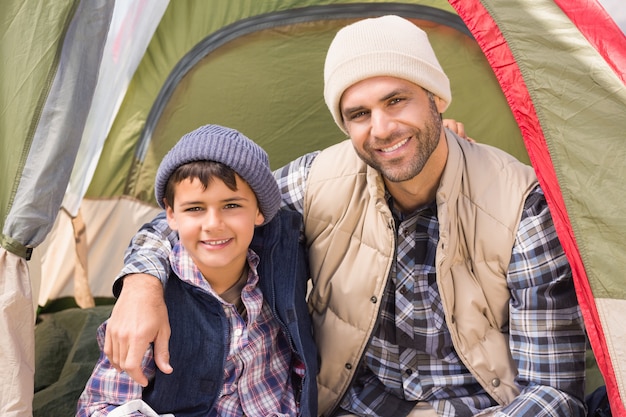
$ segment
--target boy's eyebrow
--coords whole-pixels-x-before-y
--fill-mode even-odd
[[[249,201],[249,199],[243,196],[234,196],[236,197],[231,197],[224,199],[220,200],[220,202],[224,203],[242,201]],[[193,205],[204,204],[204,201],[181,201],[180,203],[181,207],[183,205]]]
[[[249,199],[245,197],[241,196],[235,196],[237,197],[226,198],[228,199],[224,199],[221,201],[225,202],[242,201],[240,200],[248,201]]]
[[[195,205],[202,204],[202,202],[200,201],[180,201],[179,205],[183,206],[186,205]]]

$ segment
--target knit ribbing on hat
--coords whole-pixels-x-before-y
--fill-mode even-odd
[[[164,157],[157,171],[155,182],[155,196],[158,204],[165,209],[163,199],[168,180],[177,168],[187,163],[195,161],[214,161],[219,162],[233,169],[241,178],[247,182],[255,194],[261,211],[264,217],[264,224],[268,223],[274,216],[280,207],[281,197],[277,183],[271,171],[267,154],[260,146],[236,130],[216,125],[205,125],[183,136],[179,141]]]
[[[326,58],[324,72],[324,99],[337,125],[346,133],[340,109],[340,100],[346,89],[360,81],[377,76],[390,76],[404,79],[420,86],[436,95],[445,102],[443,112],[451,101],[451,95],[449,79],[442,69],[430,44],[426,33],[411,22],[398,16],[389,15],[361,20],[345,27],[338,31],[329,48]]]

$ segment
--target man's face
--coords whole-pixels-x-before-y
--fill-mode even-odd
[[[346,129],[350,136],[355,149],[362,160],[380,172],[386,180],[393,182],[402,182],[412,179],[420,173],[439,142],[442,132],[442,124],[439,107],[443,106],[443,102],[414,83],[398,78],[385,76],[366,79],[351,86],[344,92],[340,104],[340,108]]]

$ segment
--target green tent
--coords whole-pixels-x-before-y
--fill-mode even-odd
[[[0,192],[0,285],[0,330],[16,344],[0,351],[0,364],[18,363],[8,369],[8,388],[0,388],[0,415],[15,416],[29,412],[32,401],[34,309],[71,296],[79,307],[88,307],[111,295],[111,284],[122,264],[124,250],[137,228],[158,213],[152,190],[154,173],[163,154],[186,132],[210,122],[237,128],[268,150],[274,169],[305,152],[322,148],[344,139],[329,115],[322,98],[322,68],[326,49],[334,33],[347,23],[364,17],[392,13],[407,17],[427,31],[443,68],[451,79],[453,101],[445,116],[463,122],[472,138],[502,148],[535,168],[555,218],[559,234],[571,263],[593,350],[607,385],[614,410],[623,412],[626,395],[626,333],[619,321],[626,311],[626,284],[619,271],[626,262],[626,248],[621,237],[626,221],[626,201],[618,191],[625,172],[623,134],[626,130],[626,37],[598,2],[578,0],[452,0],[376,1],[252,0],[170,1],[59,0],[47,3],[34,0],[5,0],[0,7],[0,169],[6,181]]]

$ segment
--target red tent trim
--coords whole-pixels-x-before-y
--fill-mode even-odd
[[[576,290],[590,341],[600,370],[604,378],[614,415],[621,415],[618,410],[624,410],[620,397],[616,379],[593,296],[567,213],[565,205],[543,132],[529,93],[518,65],[502,33],[489,13],[479,0],[448,0],[466,24],[481,48],[497,78],[522,134],[530,158],[551,210],[556,230],[572,268]],[[585,18],[588,29],[594,29],[588,34],[597,44],[606,45],[599,37],[608,35],[597,28],[597,20],[593,26],[587,19],[590,14]],[[557,3],[569,5],[574,0],[558,0]],[[578,15],[589,13],[588,7],[583,11],[582,7],[578,9]],[[576,0],[579,5],[588,2]],[[621,62],[619,57],[615,62]]]
[[[626,36],[615,22],[601,5],[596,0],[555,0],[555,2],[577,27],[583,35],[605,60],[625,85],[626,83]]]

